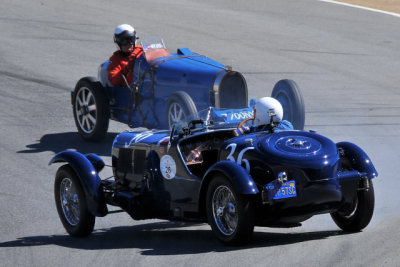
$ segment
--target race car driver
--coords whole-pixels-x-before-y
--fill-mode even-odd
[[[141,46],[135,46],[136,37],[136,33],[133,27],[127,24],[121,24],[116,27],[114,31],[114,42],[118,45],[119,50],[115,51],[110,58],[110,62],[107,68],[108,74],[108,78],[110,83],[115,86],[127,86],[126,83],[131,84],[133,80],[133,71],[136,59],[142,55],[143,51]]]
[[[280,131],[287,130],[294,130],[292,123],[286,120],[283,120],[283,108],[279,101],[271,97],[263,97],[257,101],[254,107],[254,117],[244,120],[238,127],[234,132],[234,136],[240,136],[249,132],[262,131],[266,130],[270,132]],[[253,125],[245,126],[244,123],[248,120],[254,120]]]

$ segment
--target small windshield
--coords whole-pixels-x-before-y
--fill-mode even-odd
[[[142,47],[147,61],[149,62],[157,58],[170,56],[171,55],[169,51],[167,49],[162,39],[157,37],[149,36],[150,37],[145,37],[140,39],[140,43]]]
[[[237,109],[218,109],[218,110],[213,107],[209,107],[209,108],[199,111],[195,116],[191,116],[184,120],[174,124],[174,129],[177,134],[181,133],[185,134],[186,129],[203,129],[201,128],[211,129],[236,128],[243,120],[253,118],[253,109],[252,107]],[[252,120],[249,120],[248,124],[252,124]]]

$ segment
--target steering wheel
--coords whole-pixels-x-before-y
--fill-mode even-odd
[[[188,127],[189,129],[193,129],[197,128],[195,127],[198,123],[199,124],[203,125],[204,123],[205,122],[201,119],[196,119],[198,120],[193,120],[188,123]]]

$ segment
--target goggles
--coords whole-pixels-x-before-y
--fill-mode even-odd
[[[133,33],[133,35],[128,36],[124,35],[126,36],[116,36],[115,42],[116,41],[119,45],[123,46],[126,45],[130,45],[135,44],[136,37]]]
[[[131,40],[124,40],[121,42],[120,43],[121,46],[131,45],[135,44],[135,42]]]

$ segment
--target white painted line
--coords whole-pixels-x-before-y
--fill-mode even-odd
[[[389,12],[377,9],[365,7],[363,6],[356,5],[340,2],[332,0],[318,0],[318,1],[341,5],[357,8],[366,10],[381,13],[397,17],[400,17],[400,14],[392,12]]]

